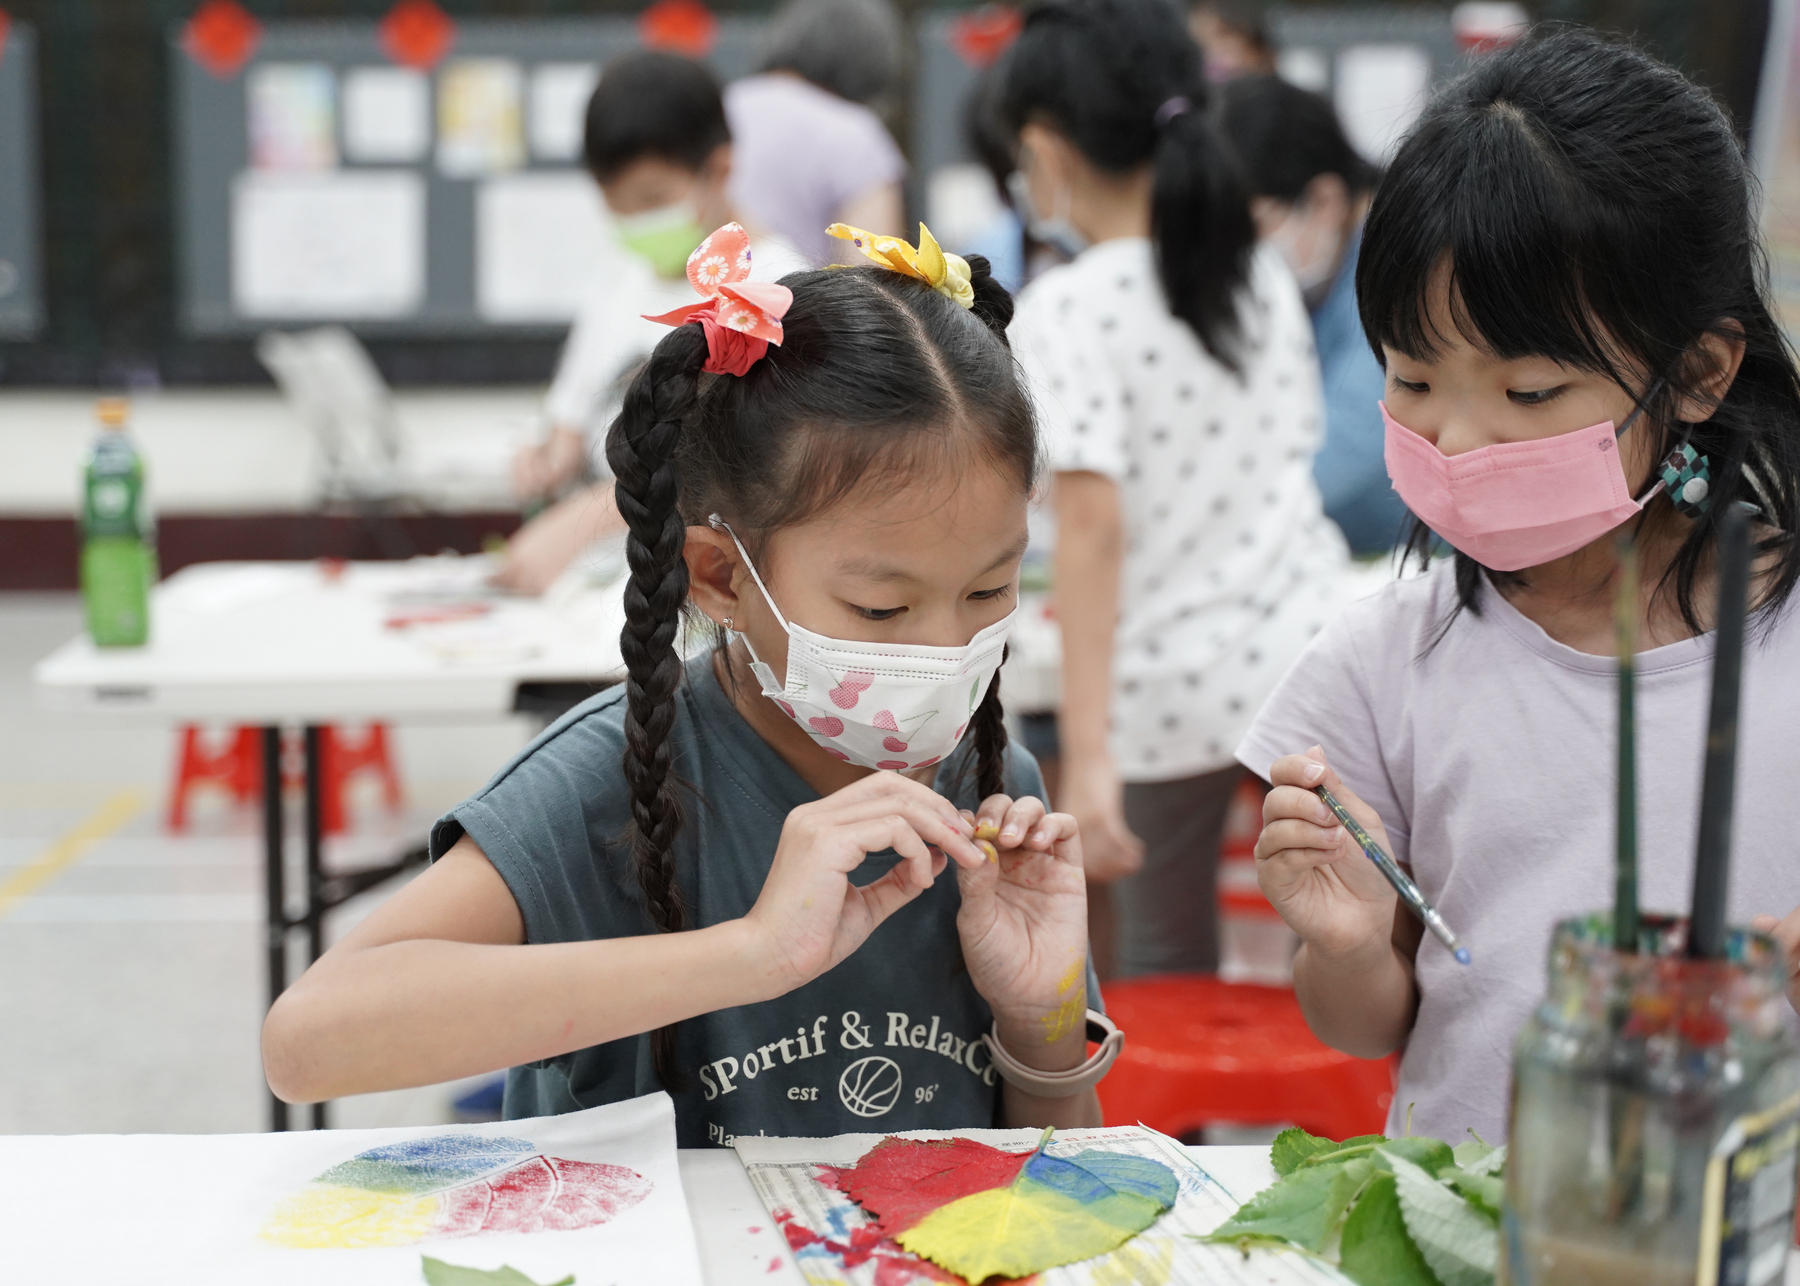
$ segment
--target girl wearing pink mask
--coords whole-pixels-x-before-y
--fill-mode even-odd
[[[1435,99],[1377,187],[1356,278],[1363,326],[1386,371],[1386,458],[1391,479],[1418,521],[1411,551],[1427,569],[1356,605],[1312,643],[1263,709],[1237,754],[1272,783],[1257,851],[1260,886],[1301,938],[1295,985],[1314,1031],[1329,1044],[1367,1058],[1405,1050],[1391,1130],[1410,1106],[1416,1134],[1504,1136],[1510,1041],[1542,991],[1547,943],[1555,920],[1611,902],[1615,710],[1612,609],[1620,535],[1635,538],[1642,566],[1639,612],[1640,886],[1646,908],[1684,908],[1691,880],[1711,650],[1716,516],[1733,503],[1754,505],[1759,549],[1744,697],[1730,914],[1800,944],[1800,891],[1792,827],[1765,801],[1791,794],[1800,710],[1800,626],[1787,606],[1800,569],[1800,378],[1766,303],[1750,180],[1729,120],[1702,90],[1632,48],[1583,32],[1555,31],[1483,58]],[[1310,789],[1323,782],[1406,868],[1474,955],[1466,968],[1432,942]],[[1435,559],[1433,532],[1454,551]]]

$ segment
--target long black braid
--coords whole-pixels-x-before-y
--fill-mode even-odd
[[[606,441],[617,504],[628,525],[626,611],[621,647],[628,675],[623,772],[631,794],[631,858],[648,920],[656,932],[679,932],[689,927],[673,849],[683,818],[680,783],[670,753],[683,665],[677,643],[689,585],[683,553],[687,527],[719,512],[751,543],[824,511],[874,477],[905,478],[930,467],[984,461],[1011,474],[1026,494],[1036,485],[1037,457],[1032,413],[1004,339],[1014,306],[982,257],[970,256],[975,306],[966,311],[921,283],[873,267],[789,275],[796,299],[784,322],[785,338],[743,377],[704,375],[707,347],[699,325],[682,326],[663,339],[632,383]],[[1002,790],[1007,743],[997,675],[969,723],[977,787],[982,797]],[[666,1087],[679,1084],[673,1024],[653,1034],[655,1072]]]
[[[671,770],[670,749],[682,663],[676,643],[690,584],[683,553],[687,531],[680,509],[676,458],[686,417],[693,406],[707,346],[699,326],[681,326],[655,349],[644,373],[630,386],[623,410],[607,439],[607,459],[615,475],[615,501],[629,528],[626,550],[630,574],[624,596],[626,622],[621,633],[621,651],[628,671],[623,770],[631,794],[633,863],[646,909],[657,932],[679,932],[687,927],[686,905],[676,875],[673,842],[683,822],[679,784]],[[652,1039],[656,1072],[665,1085],[675,1082],[674,1026],[660,1028]]]

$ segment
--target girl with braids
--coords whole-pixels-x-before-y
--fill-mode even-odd
[[[1060,804],[1079,820],[1090,879],[1112,883],[1118,976],[1218,969],[1217,863],[1229,805],[1249,778],[1232,753],[1259,704],[1339,602],[1348,549],[1327,518],[1311,471],[1324,413],[1310,325],[1297,284],[1275,248],[1259,247],[1238,166],[1213,122],[1202,58],[1176,7],[1163,0],[1048,0],[1032,8],[1006,62],[1000,109],[1015,133],[1039,236],[1052,240],[1060,223],[1087,247],[1071,263],[1042,273],[1022,295],[1013,341],[1032,384],[1053,477],[1055,591],[1063,645]]]
[[[1688,905],[1712,654],[1716,534],[1725,505],[1752,504],[1759,552],[1745,665],[1729,913],[1800,947],[1800,917],[1752,919],[1800,904],[1800,871],[1783,805],[1800,764],[1800,636],[1792,596],[1800,571],[1800,373],[1766,300],[1755,190],[1729,119],[1701,88],[1629,46],[1576,30],[1550,30],[1478,59],[1434,99],[1377,183],[1355,278],[1363,329],[1385,368],[1384,424],[1388,473],[1417,520],[1413,552],[1429,558],[1436,533],[1455,553],[1351,606],[1301,656],[1259,715],[1238,754],[1273,783],[1256,852],[1260,887],[1304,941],[1295,963],[1295,989],[1315,1034],[1363,1058],[1405,1050],[1390,1125],[1446,1138],[1505,1129],[1509,1043],[1537,999],[1555,921],[1612,903],[1615,846],[1616,602],[1621,541],[1636,544],[1637,771],[1647,819],[1638,836],[1638,883],[1648,909]],[[1467,969],[1431,942],[1313,792],[1324,783],[1413,876],[1473,954]]]
[[[623,683],[570,712],[432,832],[433,866],[335,945],[270,1011],[263,1044],[270,1085],[293,1102],[434,1082],[508,1066],[508,1117],[564,1112],[665,1089],[674,1096],[681,1145],[729,1144],[740,1133],[826,1135],[852,1130],[1099,1123],[1095,1085],[1119,1044],[1088,1057],[1088,1034],[1107,1035],[1087,968],[1085,881],[1073,819],[1045,811],[1036,764],[1005,737],[997,675],[1013,613],[1036,462],[1035,426],[1004,336],[1012,303],[981,260],[944,255],[922,228],[920,247],[833,226],[876,264],[789,275],[781,285],[750,283],[743,231],[729,224],[695,252],[688,274],[705,301],[658,319],[675,326],[634,382],[607,442],[621,512],[629,524]],[[684,627],[704,617],[719,627],[714,646],[682,661]]]

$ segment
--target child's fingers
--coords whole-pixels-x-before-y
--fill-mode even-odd
[[[859,799],[845,800],[821,817],[821,825],[855,827],[871,821],[899,822],[909,827],[927,844],[934,845],[960,865],[974,865],[986,860],[985,855],[968,836],[973,828],[953,809],[948,809],[949,817],[935,804],[948,802],[927,790],[928,800],[910,792],[881,792]]]
[[[865,886],[850,886],[852,895],[859,898],[870,916],[872,929],[879,926],[887,917],[913,900],[923,891],[923,887],[909,878],[910,865],[904,863],[894,867],[876,880]]]
[[[1335,816],[1321,798],[1312,791],[1289,785],[1274,786],[1264,797],[1263,818],[1265,826],[1287,819],[1306,821],[1322,826],[1336,824]]]
[[[1080,864],[1080,845],[1073,842],[1079,838],[1079,825],[1072,815],[1064,813],[1046,813],[1025,836],[1023,843],[1031,849],[1050,852],[1060,860]]]
[[[1316,865],[1334,860],[1341,854],[1345,831],[1340,825],[1325,827],[1300,819],[1283,819],[1265,825],[1255,845],[1254,855],[1259,862],[1272,860],[1280,856],[1293,855],[1306,865]]]
[[[1022,845],[1042,849],[1048,847],[1048,842],[1034,842],[1033,837],[1040,828],[1040,824],[1047,814],[1047,810],[1042,801],[1034,797],[1028,796],[1014,801],[1006,812],[1001,825],[997,842],[1000,848],[1007,849]]]

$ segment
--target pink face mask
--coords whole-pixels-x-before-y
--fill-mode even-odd
[[[1398,494],[1413,514],[1451,545],[1484,566],[1499,571],[1514,571],[1548,562],[1579,549],[1636,514],[1663,484],[1658,482],[1640,498],[1632,498],[1619,456],[1618,437],[1636,419],[1637,411],[1617,431],[1610,421],[1545,439],[1491,445],[1454,456],[1445,456],[1431,443],[1393,419],[1383,402],[1386,468]]]

